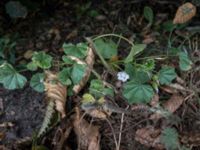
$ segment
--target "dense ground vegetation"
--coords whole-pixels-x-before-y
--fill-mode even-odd
[[[175,150],[198,149],[200,145],[200,113],[199,109],[200,105],[200,33],[199,0],[185,1],[162,0],[104,1],[80,1],[74,2],[61,0],[39,1],[15,0],[17,1],[0,1],[0,31],[1,35],[0,40],[0,149],[65,150],[75,149],[88,150],[125,150],[162,149]]]

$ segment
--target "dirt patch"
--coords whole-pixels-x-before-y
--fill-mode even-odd
[[[43,94],[38,93],[34,91],[29,87],[25,87],[25,88],[21,90],[9,91],[2,89],[1,88],[0,94],[0,98],[2,102],[2,108],[0,117],[0,121],[3,127],[1,129],[1,133],[3,133],[4,137],[2,141],[3,144],[8,144],[23,138],[27,137],[31,137],[33,133],[37,131],[37,130],[41,125],[44,115],[44,109],[45,107],[43,98]]]

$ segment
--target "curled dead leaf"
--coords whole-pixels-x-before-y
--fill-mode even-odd
[[[75,110],[76,113],[74,118],[73,125],[76,136],[77,134],[78,142],[78,150],[100,150],[100,144],[99,146],[100,140],[100,138],[99,127],[89,124],[85,119],[81,117],[79,108],[76,107]]]
[[[66,114],[65,113],[65,106],[67,94],[67,90],[66,86],[65,86],[59,82],[57,75],[51,72],[47,71],[44,73],[46,74],[46,78],[44,83],[46,92],[46,96],[49,101],[53,101],[55,102],[56,110],[61,113],[61,117],[64,118]]]
[[[173,113],[181,106],[184,101],[184,98],[182,96],[175,94],[170,98],[170,99],[163,104],[163,108],[168,111],[168,112]],[[155,120],[153,119],[158,119],[162,118],[162,115],[157,113],[153,114],[150,116],[150,119]]]
[[[87,56],[85,60],[85,61],[87,65],[87,67],[84,75],[82,79],[79,83],[79,84],[74,86],[73,89],[74,93],[76,94],[80,92],[83,87],[84,87],[88,80],[90,76],[91,72],[93,68],[94,62],[94,58],[95,56],[93,52],[92,48],[88,47],[88,51]]]
[[[160,135],[161,135],[161,131],[160,129],[156,129],[152,126],[150,126],[140,129],[137,130],[135,136],[135,140],[148,147],[152,147],[156,149],[164,149],[164,146],[162,145]]]
[[[173,23],[176,24],[180,24],[184,23],[188,21],[193,17],[196,15],[196,5],[195,7],[192,3],[188,2],[184,4],[179,7],[177,11],[174,20],[173,18]]]
[[[159,95],[157,94],[155,94],[152,99],[150,103],[150,104],[152,107],[156,107],[158,105],[159,101]]]

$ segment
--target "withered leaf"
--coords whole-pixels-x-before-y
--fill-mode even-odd
[[[90,76],[91,72],[93,68],[94,62],[94,58],[95,56],[93,52],[92,48],[88,47],[88,51],[87,56],[85,60],[85,61],[87,65],[87,67],[84,75],[82,79],[79,83],[80,84],[75,85],[73,88],[74,93],[76,93],[76,94],[80,92],[83,87],[84,87],[88,80]]]
[[[156,149],[164,149],[164,146],[162,145],[160,137],[161,131],[160,129],[155,129],[153,126],[149,126],[144,128],[139,129],[136,131],[135,140],[148,147],[152,147]]]
[[[173,18],[173,23],[176,24],[180,24],[184,23],[188,21],[193,17],[196,15],[196,5],[195,7],[192,3],[188,2],[184,4],[179,7],[177,11],[174,20]]]
[[[46,78],[44,83],[46,92],[47,99],[50,101],[54,101],[55,102],[56,110],[61,113],[61,117],[64,118],[66,114],[65,113],[65,106],[67,94],[67,87],[59,82],[57,75],[57,74],[47,71],[44,73],[46,74]]]
[[[74,118],[73,125],[76,136],[77,134],[78,142],[78,150],[100,150],[100,144],[99,146],[100,140],[100,138],[99,127],[89,124],[85,119],[81,117],[79,108],[75,107],[76,114]]]
[[[181,96],[177,94],[174,94],[170,99],[163,104],[163,108],[171,113],[173,113],[181,106],[184,101],[184,98]],[[162,118],[162,115],[157,113],[153,114],[150,116],[150,119],[158,119]]]

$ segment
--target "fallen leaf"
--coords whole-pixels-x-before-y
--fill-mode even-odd
[[[196,15],[196,5],[195,7],[192,3],[188,2],[184,4],[179,7],[177,11],[174,19],[173,20],[173,24],[180,24],[184,23],[188,21]]]
[[[150,104],[152,107],[156,107],[158,105],[159,99],[159,95],[157,94],[155,94],[152,99],[150,103]]]
[[[147,126],[149,127],[142,128],[137,130],[135,136],[135,140],[148,147],[152,147],[156,149],[160,149],[158,150],[164,149],[164,146],[162,145],[160,137],[161,131],[160,129],[156,129],[152,126]]]
[[[90,76],[91,72],[93,68],[94,62],[94,58],[95,56],[93,52],[92,48],[88,47],[87,57],[86,57],[85,61],[87,65],[87,67],[84,75],[82,79],[79,83],[80,84],[75,85],[73,88],[74,93],[77,94],[80,92],[87,82]]]
[[[78,33],[77,29],[76,29],[71,32],[66,36],[66,40],[72,39],[76,37],[77,37]]]
[[[46,92],[47,99],[50,101],[54,101],[55,102],[56,110],[61,113],[61,117],[64,118],[66,114],[65,113],[65,106],[67,94],[67,87],[59,82],[58,78],[56,74],[48,71],[46,71],[45,74],[46,74],[46,78],[44,83]]]
[[[99,146],[100,140],[100,138],[99,127],[93,125],[88,123],[85,119],[81,117],[79,108],[76,107],[75,110],[76,114],[73,123],[74,130],[76,135],[77,135],[78,141],[78,150],[100,150],[100,144]]]
[[[181,106],[184,101],[184,98],[181,96],[177,94],[174,94],[170,99],[163,104],[163,108],[168,111],[168,112],[173,113]],[[150,119],[154,120],[155,118],[155,120],[159,119],[163,117],[161,114],[157,113],[153,114],[150,116]]]
[[[24,53],[24,57],[25,59],[29,59],[32,58],[34,51],[30,50],[29,50]]]

